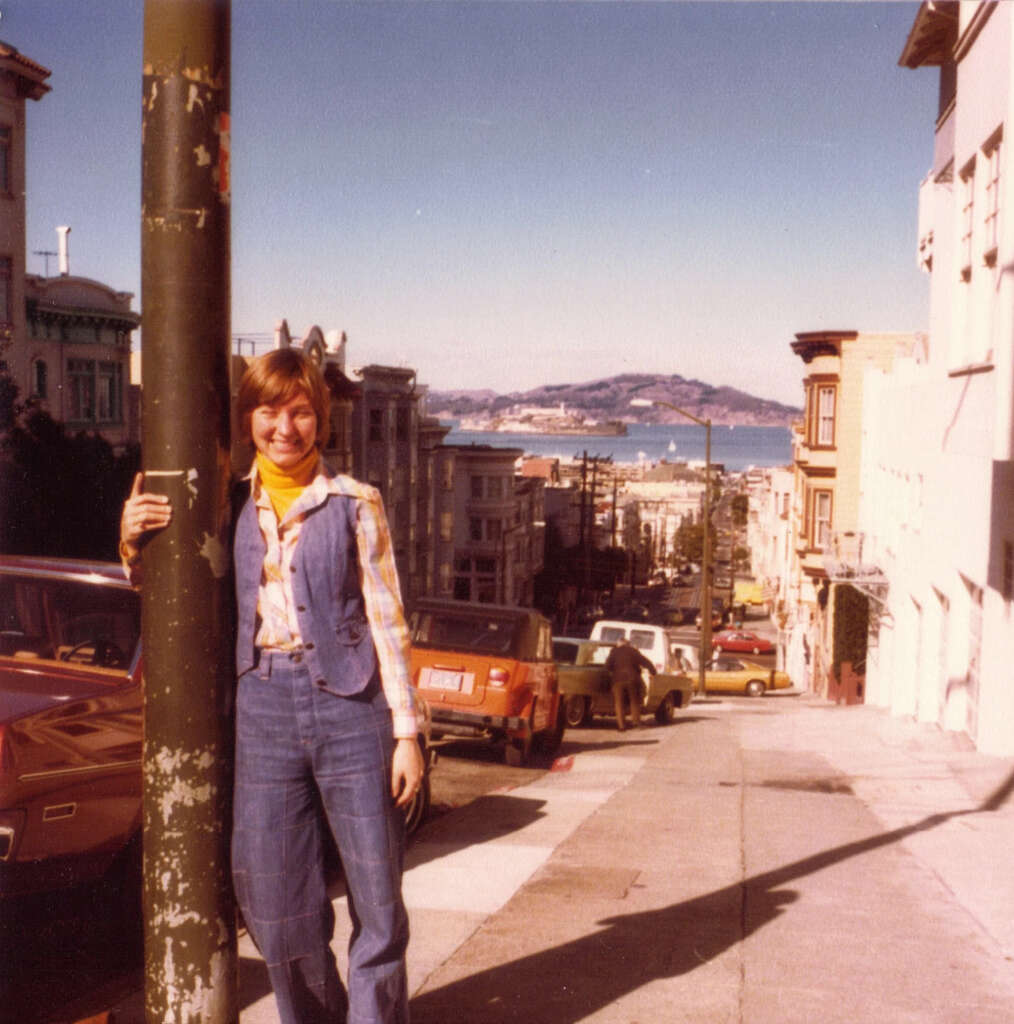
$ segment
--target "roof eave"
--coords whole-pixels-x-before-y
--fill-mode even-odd
[[[912,69],[928,66],[939,66],[951,59],[958,32],[958,0],[924,0],[919,9],[898,62],[900,66]]]

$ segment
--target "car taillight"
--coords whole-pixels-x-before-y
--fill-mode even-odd
[[[488,679],[488,684],[494,687],[500,688],[508,686],[510,675],[508,670],[503,668],[495,667],[489,670]]]

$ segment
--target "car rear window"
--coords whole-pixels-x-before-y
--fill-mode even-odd
[[[626,630],[619,627],[613,627],[603,626],[600,631],[600,639],[605,642],[610,643],[615,643],[626,637]]]
[[[653,647],[654,641],[654,635],[651,631],[632,629],[630,635],[630,641],[633,646],[641,650],[649,650]]]
[[[416,614],[412,636],[412,643],[422,646],[484,654],[516,656],[520,629],[518,620],[507,616],[489,615],[463,615],[459,613],[429,612],[424,611]]]
[[[81,581],[2,575],[0,579],[0,654],[23,658],[61,659],[108,668],[128,668],[140,640],[140,602],[136,593],[127,589]]]

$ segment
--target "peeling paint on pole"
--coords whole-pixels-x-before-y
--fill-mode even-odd
[[[146,0],[142,108],[142,314],[143,453],[147,489],[169,493],[175,510],[172,525],[149,544],[144,553],[143,628],[146,687],[144,769],[145,1005],[148,1024],[232,1024],[238,1020],[236,932],[228,854],[231,808],[233,677],[227,542],[229,438],[229,213],[228,166],[229,4],[223,0]]]

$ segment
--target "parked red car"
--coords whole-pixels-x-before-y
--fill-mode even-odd
[[[0,559],[0,896],[72,885],[101,875],[139,830],[141,813],[142,703],[140,659],[140,600],[129,586],[119,565],[69,560],[4,557]]]
[[[755,654],[770,653],[775,649],[770,641],[752,632],[730,630],[717,633],[712,640],[712,648],[716,654],[726,651],[750,653]]]

